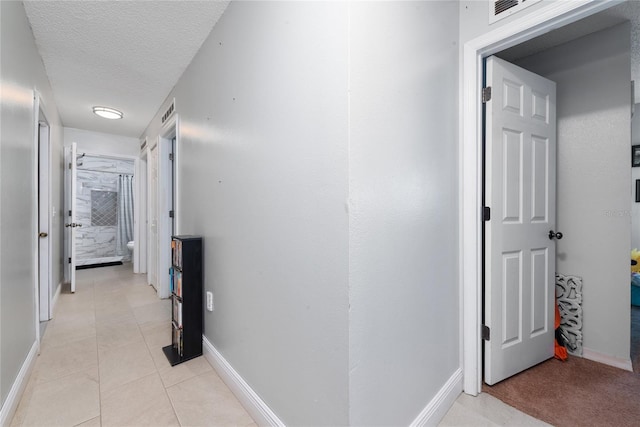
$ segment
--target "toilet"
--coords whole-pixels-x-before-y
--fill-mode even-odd
[[[128,249],[130,253],[132,253],[134,248],[134,241],[129,241],[126,246],[127,246]]]

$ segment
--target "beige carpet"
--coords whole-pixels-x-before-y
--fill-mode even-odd
[[[528,414],[558,427],[593,426],[640,426],[640,374],[626,371],[577,357],[571,357],[566,363],[552,359],[493,386],[483,385],[483,391]]]

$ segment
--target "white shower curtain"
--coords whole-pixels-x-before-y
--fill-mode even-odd
[[[134,211],[133,190],[133,175],[123,174],[119,176],[118,191],[118,196],[119,200],[118,207],[118,222],[117,245],[117,251],[118,255],[123,257],[127,261],[132,259],[126,246],[128,242],[133,240],[133,215]]]

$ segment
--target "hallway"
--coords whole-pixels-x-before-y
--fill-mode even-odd
[[[215,425],[254,426],[254,422],[203,356],[171,368],[160,348],[170,343],[170,300],[158,300],[153,288],[145,284],[146,275],[133,275],[130,263],[121,266],[97,268],[77,271],[77,290],[74,295],[63,289],[56,306],[54,316],[47,326],[42,339],[41,351],[13,420],[10,426],[116,426],[131,425],[178,426]]]

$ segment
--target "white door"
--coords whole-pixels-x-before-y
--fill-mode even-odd
[[[76,142],[65,148],[65,210],[64,214],[65,236],[65,263],[67,267],[65,270],[65,280],[71,284],[71,292],[74,293],[76,286],[76,259],[75,248],[76,228],[78,225],[75,220],[76,216],[76,190],[77,168],[76,159],[77,153]]]
[[[497,58],[489,57],[486,66],[487,85],[492,88],[491,100],[486,103],[485,206],[490,207],[490,220],[485,222],[485,326],[489,328],[489,338],[484,345],[485,355],[484,370],[485,382],[491,385],[552,357],[554,353],[555,246],[555,225],[556,133],[556,83]]]
[[[158,262],[158,204],[157,200],[158,190],[158,144],[150,149],[149,163],[149,172],[148,176],[149,186],[149,201],[148,205],[149,223],[148,258],[148,282],[158,291],[158,274],[157,270]]]
[[[46,321],[51,318],[50,307],[51,296],[50,263],[50,214],[49,210],[50,202],[49,184],[50,186],[49,169],[49,126],[44,122],[39,122],[38,127],[38,214],[39,237],[38,242],[39,264],[39,306],[40,310],[39,317],[39,321]]]

